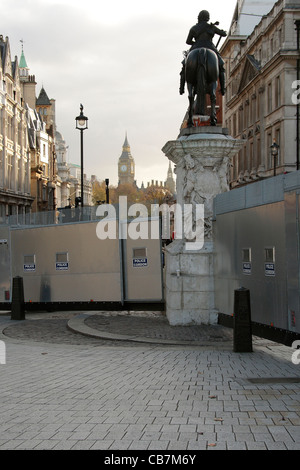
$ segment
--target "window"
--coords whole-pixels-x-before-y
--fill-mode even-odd
[[[270,60],[273,56],[274,52],[273,42],[273,38],[271,38],[270,41]]]
[[[265,262],[274,263],[275,261],[275,247],[268,247],[264,249],[265,253]]]
[[[147,254],[147,249],[145,248],[133,248],[133,258],[146,258]]]
[[[243,149],[243,171],[244,171],[248,170],[247,159],[247,146],[245,145]]]
[[[57,263],[64,262],[68,262],[68,252],[62,252],[60,253],[56,253],[56,261]]]
[[[250,124],[253,124],[256,120],[256,94],[253,94],[251,101],[251,119]]]
[[[279,49],[281,46],[283,41],[282,30],[280,27],[278,30],[278,39]]]
[[[258,168],[261,164],[261,142],[260,138],[257,138],[256,150],[257,162],[257,166]]]
[[[246,249],[242,249],[242,261],[245,262],[251,262],[251,248],[244,248]]]
[[[254,167],[255,167],[254,157],[253,148],[253,141],[250,142],[249,157],[249,170],[250,170]]]
[[[232,130],[233,136],[235,137],[237,133],[236,122],[236,114],[233,114],[233,116],[232,121],[233,119]]]
[[[13,140],[13,118],[10,116],[8,116],[7,119],[7,135],[8,139]]]
[[[47,195],[47,189],[46,185],[43,184],[42,189],[42,200],[46,202],[48,200]]]
[[[24,166],[24,187],[25,193],[29,193],[30,192],[29,187],[28,170],[28,163],[29,162],[25,161]]]
[[[244,126],[245,130],[247,128],[249,124],[248,125],[249,109],[249,101],[247,100],[244,107]]]
[[[281,103],[281,89],[280,76],[277,76],[275,80],[275,106],[276,108],[280,107]]]
[[[21,191],[22,189],[22,161],[20,157],[18,160],[18,177],[17,181],[18,187],[18,191]]]
[[[267,96],[267,111],[269,114],[272,110],[272,84],[271,81],[268,85]]]
[[[20,145],[21,147],[22,143],[22,123],[21,120],[18,124],[18,145]]]
[[[34,254],[32,255],[24,255],[24,264],[26,263],[30,264],[34,264],[35,262],[35,256]]]
[[[240,106],[239,111],[239,132],[242,132],[243,128],[243,108],[244,107]]]
[[[12,189],[12,157],[13,159],[12,155],[7,155],[7,185],[9,189]]]
[[[261,97],[261,93],[259,92],[257,96],[256,111],[256,120],[259,120],[260,118],[260,113]]]

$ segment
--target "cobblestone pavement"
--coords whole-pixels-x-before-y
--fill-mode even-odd
[[[81,312],[58,314],[29,314],[25,321],[15,322],[5,315],[0,315],[1,349],[0,360],[0,449],[83,449],[180,451],[213,450],[300,450],[300,409],[299,405],[300,365],[292,363],[293,348],[253,337],[253,353],[233,353],[229,332],[222,329],[205,329],[189,344],[179,345],[158,344],[161,337],[155,336],[155,344],[106,340],[81,335],[67,328],[67,324]],[[105,314],[88,316],[85,323],[97,330],[104,327],[111,332],[118,318]],[[147,334],[145,330],[136,331],[138,323],[146,326],[149,322],[141,315],[119,320],[125,333],[129,331],[129,321],[134,322],[136,334]],[[160,317],[148,315],[159,335],[166,339],[168,327]],[[202,333],[211,344],[197,345]],[[187,340],[179,335],[188,333],[178,330],[178,342]],[[105,318],[112,325],[110,331]],[[98,317],[98,326],[94,324]]]
[[[125,334],[133,336],[137,336],[154,340],[173,340],[176,342],[209,342],[232,341],[232,330],[218,325],[170,326],[166,316],[158,312],[141,312],[140,315],[134,314],[136,321],[132,321],[132,314],[119,315],[117,311],[111,314],[101,312],[101,314],[96,314],[88,316],[85,321],[88,326],[94,329],[115,334]]]

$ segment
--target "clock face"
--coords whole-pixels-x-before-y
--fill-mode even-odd
[[[121,167],[121,171],[124,172],[127,170],[127,166],[126,165],[122,165]]]

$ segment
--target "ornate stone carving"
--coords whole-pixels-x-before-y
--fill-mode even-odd
[[[194,209],[187,215],[194,221],[193,234],[197,226],[195,208],[200,204],[204,206],[204,243],[201,249],[194,248],[187,250],[185,241],[190,239],[190,233],[185,233],[185,240],[176,240],[169,245],[166,254],[166,313],[170,324],[207,323],[214,323],[217,319],[214,304],[214,287],[213,264],[214,249],[213,236],[213,203],[216,195],[229,190],[228,171],[231,158],[239,151],[244,142],[236,140],[215,128],[215,132],[210,134],[205,132],[181,137],[174,141],[168,141],[162,150],[168,158],[176,164],[177,205],[189,205]],[[190,228],[192,223],[187,224]]]

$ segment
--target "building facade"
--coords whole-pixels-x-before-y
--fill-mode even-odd
[[[69,173],[69,179],[68,181],[70,186],[69,193],[69,205],[76,206],[76,198],[79,198],[81,195],[81,166],[73,163],[68,163]],[[89,206],[93,205],[92,202],[92,182],[88,178],[85,173],[83,176],[83,185],[84,205]]]
[[[71,183],[70,182],[70,169],[69,165],[67,161],[67,153],[68,147],[61,133],[56,130],[55,135],[55,139],[56,157],[58,177],[60,183],[57,187],[57,209],[62,208],[70,206],[71,201],[70,192]]]
[[[48,210],[53,211],[57,209],[57,185],[61,184],[58,180],[55,143],[55,99],[50,100],[43,86],[36,100],[35,108],[39,115],[41,120],[44,124],[44,132],[40,134],[39,145],[40,143],[40,152],[43,172],[41,178],[35,176],[34,168],[31,174],[32,178],[31,179],[32,192],[40,185],[42,180],[44,195],[42,200],[37,201],[39,205],[38,210]]]
[[[55,144],[55,100],[50,100],[43,86],[41,89],[38,98],[36,98],[36,85],[35,76],[29,74],[29,68],[22,48],[19,66],[22,95],[26,111],[31,169],[30,176],[30,190],[34,200],[31,208],[33,212],[49,210],[55,210],[57,206],[57,188],[60,184],[57,174]]]
[[[22,92],[19,67],[17,57],[13,60],[11,59],[10,46],[8,37],[0,36],[0,222],[5,222],[7,216],[23,214],[30,212],[33,199],[30,193],[30,156],[28,150],[28,142],[26,112]]]
[[[257,13],[256,9],[257,1],[238,1],[230,30],[220,52],[225,61],[227,85],[223,106],[223,125],[228,128],[231,135],[235,138],[244,140],[244,148],[233,158],[230,180],[231,188],[263,178],[296,170],[299,146],[297,139],[297,130],[300,126],[296,119],[296,106],[293,102],[293,87],[297,78],[297,61],[299,57],[299,46],[297,40],[296,22],[300,19],[300,4],[294,0],[280,0],[273,4],[269,12],[264,11]],[[257,18],[253,31],[249,34],[249,28],[244,19],[251,14]],[[276,152],[272,153],[272,147],[274,143],[278,146]],[[270,8],[270,2],[266,2],[264,8]]]

